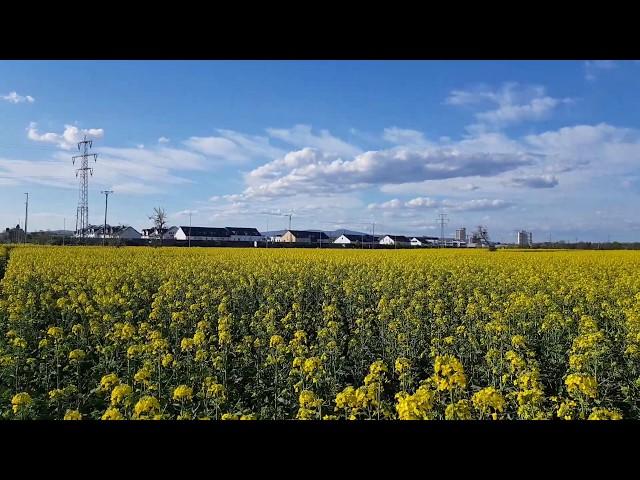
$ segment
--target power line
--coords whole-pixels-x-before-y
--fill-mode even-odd
[[[436,221],[438,221],[440,225],[441,230],[440,243],[441,246],[444,246],[444,227],[449,221],[447,217],[448,215],[445,213],[440,213],[437,218]]]

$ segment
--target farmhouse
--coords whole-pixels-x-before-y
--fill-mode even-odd
[[[333,242],[335,243],[345,245],[351,244],[360,245],[370,245],[378,242],[379,238],[370,235],[362,234],[364,235],[352,234],[342,234]]]
[[[395,235],[386,235],[378,242],[382,245],[407,246],[411,246],[411,242],[409,238],[405,236]]]
[[[308,243],[323,243],[321,242],[329,243],[330,239],[324,232],[315,231],[293,230],[287,230],[281,237],[281,242]]]

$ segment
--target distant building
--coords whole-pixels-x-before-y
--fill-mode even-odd
[[[160,239],[160,232],[158,228],[152,227],[152,228],[144,229],[142,230],[141,239]],[[162,229],[162,238],[169,240],[174,239],[176,233],[179,228],[175,226],[170,227]]]
[[[462,241],[467,242],[466,229],[465,227],[461,227],[463,228],[456,229],[455,238],[455,240],[460,241]]]
[[[25,241],[25,233],[23,229],[22,230],[19,224],[14,228],[6,228],[5,231],[0,233],[0,241],[11,243],[17,243]]]
[[[137,230],[130,226],[123,225],[113,226],[106,224],[106,230],[104,225],[90,225],[85,229],[74,234],[75,237],[92,238],[107,238],[130,239],[140,239],[141,235]]]
[[[316,231],[294,230],[287,230],[281,237],[280,242],[295,243],[330,243],[330,238],[323,232]]]
[[[524,230],[520,230],[522,231],[517,232],[517,236],[516,240],[517,246],[522,247],[528,247],[532,246],[532,233]]]
[[[412,237],[409,243],[413,246],[422,247],[435,246],[439,243],[439,239],[437,237],[423,236],[418,237]]]
[[[411,241],[408,237],[399,235],[386,235],[380,239],[379,243],[382,245],[411,246]]]
[[[229,232],[231,241],[259,241],[263,239],[262,235],[256,228],[238,227],[224,227]]]
[[[364,245],[371,245],[378,242],[378,237],[373,236],[364,234],[360,235],[356,234],[342,234],[334,240],[333,244],[334,243],[346,245],[349,244]]]

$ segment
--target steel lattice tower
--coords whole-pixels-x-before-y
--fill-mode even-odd
[[[79,184],[79,197],[76,220],[76,234],[83,237],[87,234],[86,230],[89,225],[88,214],[88,177],[93,175],[93,168],[89,167],[89,157],[93,157],[95,163],[97,160],[97,154],[90,154],[88,149],[92,148],[92,141],[87,139],[85,134],[84,140],[78,143],[78,150],[83,152],[81,155],[71,157],[74,166],[76,159],[80,159],[80,167],[76,171],[76,177],[80,179]]]

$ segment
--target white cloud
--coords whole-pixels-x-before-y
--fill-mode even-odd
[[[158,138],[158,143],[169,143],[170,141],[170,139],[164,136],[162,136]]]
[[[473,176],[491,176],[518,168],[533,162],[526,154],[465,153],[452,149],[422,149],[396,148],[391,150],[372,151],[361,154],[348,161],[313,149],[306,149],[288,154],[283,158],[266,164],[250,172],[245,178],[249,186],[244,194],[252,196],[294,195],[302,191],[330,193],[359,189],[369,186]]]
[[[373,203],[368,205],[368,210],[390,210],[413,209],[428,209],[443,208],[455,211],[473,211],[496,210],[506,208],[513,205],[512,203],[501,199],[476,199],[461,201],[447,199],[440,201],[426,197],[417,197],[405,202],[396,198],[379,204]]]
[[[591,61],[585,61],[584,65],[585,71],[585,79],[592,81],[596,80],[598,71],[600,71],[613,69],[617,67],[617,62],[610,60],[593,60]]]
[[[559,181],[555,175],[541,175],[537,176],[514,177],[511,180],[512,185],[519,187],[536,188],[552,188],[558,185]]]
[[[36,122],[31,122],[27,130],[27,135],[29,139],[34,141],[55,144],[60,148],[67,150],[74,148],[78,142],[82,141],[85,135],[90,139],[102,138],[104,135],[104,129],[81,129],[76,126],[70,125],[66,125],[62,134],[50,132],[46,133],[38,133]]]
[[[258,158],[274,158],[283,155],[284,151],[271,145],[268,138],[260,136],[254,136],[242,134],[231,130],[217,129],[218,136],[198,137],[191,137],[183,143],[190,148],[214,159],[234,163],[243,163]]]
[[[2,99],[14,104],[23,103],[27,102],[28,103],[32,103],[36,101],[32,96],[28,95],[24,96],[20,95],[15,91],[13,91],[8,94],[1,97]]]
[[[360,149],[330,134],[328,130],[321,130],[319,135],[314,134],[310,125],[299,125],[289,129],[283,129],[267,128],[266,130],[271,137],[275,138],[297,147],[304,148],[309,147],[318,149],[330,154],[346,156],[353,156],[361,153]]]
[[[431,144],[425,138],[423,133],[412,129],[403,129],[396,127],[392,127],[390,128],[385,128],[383,132],[383,139],[388,142],[401,145],[424,146]]]
[[[445,100],[445,104],[457,106],[473,106],[484,107],[484,111],[477,112],[475,116],[479,124],[470,126],[471,130],[480,131],[489,127],[502,127],[526,121],[538,121],[546,119],[555,108],[564,103],[569,103],[573,100],[567,98],[561,99],[548,96],[545,92],[545,88],[541,86],[522,86],[516,82],[505,83],[499,90],[491,90],[484,86],[479,87],[474,90],[453,90]],[[498,106],[492,109],[491,106]]]

